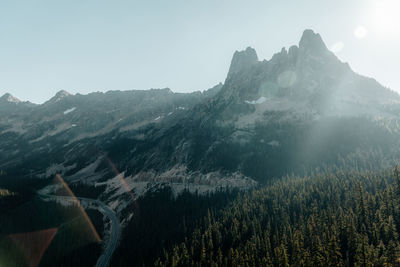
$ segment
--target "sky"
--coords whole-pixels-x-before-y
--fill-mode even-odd
[[[297,44],[304,29],[312,29],[320,34],[329,48],[333,50],[342,61],[348,62],[355,72],[377,79],[381,84],[394,90],[400,91],[400,16],[400,1],[396,0],[295,0],[265,1],[207,0],[198,1],[178,0],[145,0],[141,1],[105,0],[0,0],[0,95],[8,92],[21,99],[41,104],[60,90],[84,94],[96,91],[169,88],[176,92],[188,92],[207,89],[225,80],[233,53],[250,46],[256,49],[260,60],[268,59],[282,48]]]

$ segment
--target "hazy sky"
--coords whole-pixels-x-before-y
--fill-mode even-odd
[[[144,1],[100,0],[1,0],[0,5],[0,95],[9,92],[21,99],[40,103],[48,99],[61,89],[74,93],[87,93],[95,91],[161,88],[170,87],[173,91],[184,92],[207,89],[224,80],[234,51],[251,46],[255,48],[260,59],[268,59],[282,48],[297,44],[304,29],[310,28],[321,34],[327,45],[336,51],[340,59],[349,63],[356,72],[375,78],[384,85],[400,91],[400,16],[400,0],[345,0],[327,1],[319,0],[265,1],[203,0],[196,1],[184,0]]]

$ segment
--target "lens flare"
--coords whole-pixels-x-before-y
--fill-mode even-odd
[[[330,47],[330,49],[333,53],[337,53],[343,50],[344,46],[344,43],[340,41],[335,43]]]
[[[63,179],[59,174],[56,174],[56,178],[63,186],[66,190],[68,194],[71,198],[73,198],[77,205],[86,222],[87,222],[96,241],[96,242],[100,243],[101,241],[101,239],[97,231],[89,217],[84,209],[81,204],[79,200],[72,191]]]
[[[8,236],[18,247],[22,252],[27,262],[30,267],[34,267],[38,266],[43,255],[46,250],[52,241],[57,232],[58,228],[51,228],[49,229],[32,232],[12,234]]]
[[[116,166],[108,156],[105,156],[105,157],[108,161],[108,162],[115,173],[119,179],[121,183],[125,188],[132,198],[134,202],[135,200],[136,202],[136,198],[133,193],[125,179],[124,179],[122,174],[120,172]]]
[[[140,213],[140,208],[138,204],[137,199],[132,191],[130,187],[117,167],[110,158],[106,155],[104,155],[112,169],[119,179],[121,183],[121,184],[126,190],[126,191],[130,196],[132,198],[136,213],[137,213],[138,216]]]

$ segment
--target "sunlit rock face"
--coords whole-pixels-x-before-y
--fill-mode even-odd
[[[400,104],[400,96],[371,79],[354,73],[347,63],[343,63],[327,49],[320,35],[306,29],[298,44],[281,50],[268,60],[259,60],[255,50],[250,48],[234,53],[225,82],[206,91],[187,94],[174,93],[169,89],[98,93],[86,95],[72,95],[63,90],[43,105],[32,106],[13,103],[12,108],[1,99],[0,109],[12,110],[11,115],[0,115],[0,167],[15,177],[47,177],[59,172],[69,181],[84,181],[91,184],[101,183],[106,185],[105,199],[111,196],[118,198],[120,175],[128,179],[128,184],[138,192],[143,192],[149,188],[149,184],[172,183],[178,188],[185,188],[184,184],[204,190],[231,185],[244,188],[254,185],[254,181],[262,182],[291,173],[301,173],[325,166],[338,166],[342,168],[376,168],[390,165],[394,159],[400,159]]]

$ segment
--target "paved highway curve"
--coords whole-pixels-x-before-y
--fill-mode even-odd
[[[41,196],[56,199],[60,199],[70,201],[76,201],[78,198],[82,203],[89,204],[97,204],[98,210],[109,218],[111,223],[110,234],[109,239],[103,253],[99,258],[95,266],[98,267],[105,267],[109,265],[112,255],[115,250],[117,246],[121,231],[120,230],[120,223],[114,211],[111,209],[104,203],[96,199],[83,198],[79,197],[58,196],[54,195],[40,194]]]

